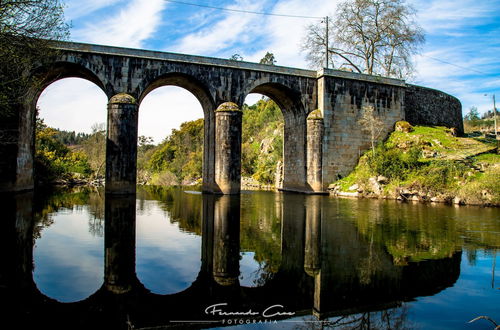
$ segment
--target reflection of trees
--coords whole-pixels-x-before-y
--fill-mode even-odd
[[[97,191],[94,193],[89,194],[88,203],[88,210],[91,216],[88,221],[89,227],[89,231],[93,236],[102,237],[104,236],[104,220],[105,216],[104,201],[103,196]]]
[[[498,210],[481,209],[481,217],[477,216],[479,210],[473,207],[456,209],[448,206],[438,206],[402,204],[391,202],[384,202],[368,200],[338,200],[336,209],[329,208],[326,212],[335,212],[334,216],[339,216],[346,220],[355,224],[358,230],[367,240],[385,248],[393,257],[395,264],[404,265],[409,262],[450,257],[455,252],[460,250],[464,247],[468,250],[483,249],[487,251],[491,249],[495,250],[500,248],[500,237],[494,233],[500,232],[500,222],[492,220],[498,217]],[[470,260],[474,260],[474,252],[469,252]]]
[[[414,328],[408,318],[408,307],[405,305],[395,308],[390,308],[382,311],[372,312],[366,312],[358,314],[340,316],[321,321],[316,322],[309,320],[295,327],[295,329],[371,329],[376,330],[381,329],[393,329],[397,330],[410,329]]]
[[[241,228],[241,233],[240,237],[241,243],[241,251],[245,252],[250,251],[254,251],[254,260],[259,264],[259,269],[257,270],[258,278],[254,280],[254,284],[258,286],[263,285],[272,278],[277,271],[281,263],[281,219],[276,213],[275,201],[276,195],[269,193],[264,193],[260,194],[250,194],[242,195]]]
[[[155,200],[159,202],[157,206],[164,211],[167,219],[170,219],[171,223],[177,223],[181,231],[201,235],[202,198],[201,194],[186,193],[181,188],[175,187],[149,186],[138,187],[137,193],[138,203],[138,212],[149,213],[147,200]]]
[[[77,187],[70,189],[59,189],[41,194],[38,194],[35,203],[34,212],[35,210],[35,221],[34,238],[40,238],[42,229],[47,228],[53,224],[53,214],[61,211],[65,209],[70,209],[85,210],[90,214],[89,223],[89,231],[92,235],[102,237],[104,232],[104,199],[95,188],[87,187]]]

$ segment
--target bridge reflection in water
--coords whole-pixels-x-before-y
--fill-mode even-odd
[[[84,300],[72,303],[62,303],[46,296],[38,290],[33,278],[33,250],[36,231],[33,213],[33,194],[20,194],[15,196],[5,196],[2,200],[3,217],[0,242],[3,264],[0,276],[3,322],[7,324],[18,324],[17,328],[128,329],[132,324],[133,328],[183,326],[190,320],[190,327],[204,327],[223,326],[222,321],[228,317],[206,313],[206,308],[214,304],[227,303],[216,308],[228,311],[255,312],[259,315],[238,316],[239,319],[265,320],[262,310],[275,305],[273,321],[311,314],[320,319],[388,309],[419,296],[435,294],[454,284],[460,273],[461,249],[451,237],[451,245],[440,244],[450,248],[432,260],[401,258],[381,243],[381,232],[343,219],[324,205],[333,201],[322,196],[307,196],[295,194],[273,194],[276,214],[281,218],[281,245],[279,263],[273,274],[264,279],[257,287],[244,287],[239,282],[241,242],[240,216],[246,207],[240,201],[246,196],[225,196],[201,195],[202,205],[201,231],[202,235],[201,268],[196,279],[189,288],[177,293],[166,295],[155,294],[146,289],[136,275],[136,196],[105,196],[104,264],[104,283],[100,289]],[[400,318],[386,322],[405,322]]]

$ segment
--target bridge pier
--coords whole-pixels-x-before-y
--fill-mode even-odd
[[[136,192],[137,145],[138,129],[138,106],[134,97],[124,93],[119,93],[111,98],[108,104],[108,116],[107,131],[106,154],[106,178],[105,189],[106,193],[115,194],[132,194]]]
[[[0,192],[8,192],[30,190],[34,188],[33,174],[34,152],[35,116],[36,106],[28,103],[24,104],[18,103],[10,109],[3,109],[0,113]]]
[[[307,129],[306,116],[302,114],[298,115],[293,115],[289,114],[284,116],[285,122],[283,140],[284,145],[283,156],[283,182],[281,187],[278,187],[278,190],[302,193],[309,193],[311,189],[307,185],[306,141],[307,137]]]
[[[322,173],[323,168],[322,164],[323,152],[322,153],[323,146],[324,124],[323,117],[319,109],[310,113],[307,119],[307,182],[310,188],[314,192],[324,192],[323,186]]]
[[[215,193],[226,194],[239,194],[241,189],[241,151],[242,129],[242,113],[237,104],[230,102],[225,102],[218,107],[215,113],[216,120],[215,131]]]

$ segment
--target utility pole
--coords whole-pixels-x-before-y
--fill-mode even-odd
[[[326,46],[325,56],[326,66],[325,66],[328,70],[329,58],[328,60],[329,52],[329,18],[330,17],[326,16],[324,21],[326,25],[325,34],[326,34],[325,39],[325,48]]]
[[[497,135],[497,118],[495,98],[495,94],[493,94],[493,104],[494,120],[494,126],[495,140],[498,140]]]

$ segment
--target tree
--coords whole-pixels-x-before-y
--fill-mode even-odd
[[[76,150],[72,151],[65,145],[56,139],[57,130],[49,127],[43,122],[43,119],[37,119],[36,125],[35,148],[36,151],[34,164],[36,177],[35,178],[37,183],[47,183],[57,179],[66,178],[71,178],[75,172],[85,176],[90,175],[91,169],[85,154]]]
[[[229,59],[229,60],[236,61],[243,61],[243,57],[239,54],[236,53],[232,55]]]
[[[382,131],[383,126],[383,122],[377,115],[376,117],[376,112],[374,106],[370,105],[366,105],[362,107],[361,118],[357,121],[361,125],[361,129],[366,132],[369,133],[373,155],[375,155],[375,143]]]
[[[273,53],[268,52],[267,51],[265,55],[259,62],[259,64],[274,65],[275,65],[276,61]]]
[[[0,4],[0,115],[9,115],[14,109],[14,105],[23,101],[28,91],[38,82],[31,73],[35,65],[39,64],[55,53],[50,47],[52,41],[65,39],[68,35],[69,27],[64,21],[63,8],[60,0],[32,0],[28,1],[2,0]]]
[[[106,123],[97,123],[92,126],[92,133],[84,143],[83,141],[82,148],[87,156],[91,167],[94,173],[93,172],[94,177],[99,177],[100,174],[104,175],[104,166],[106,158]]]
[[[480,119],[479,113],[477,107],[473,106],[469,109],[469,111],[464,117],[465,120],[472,121],[476,121]]]
[[[411,59],[425,39],[422,30],[414,20],[415,10],[403,0],[346,0],[338,6],[334,19],[328,23],[329,36],[327,42],[324,22],[308,25],[302,44],[302,51],[306,52],[306,58],[312,66],[319,67],[325,64],[325,53],[328,45],[328,59],[333,66],[342,69],[351,69],[359,73],[374,74],[380,74],[391,77],[403,78],[411,75],[413,68]]]

